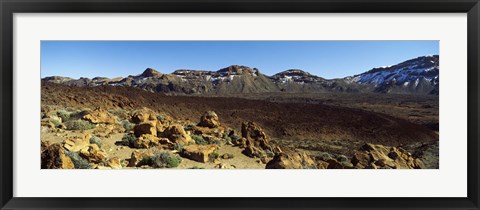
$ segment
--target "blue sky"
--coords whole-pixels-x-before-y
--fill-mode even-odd
[[[406,60],[420,56],[439,54],[439,41],[433,41],[41,41],[41,77],[52,76],[65,76],[74,78],[103,76],[112,78],[140,74],[147,68],[153,68],[163,73],[170,73],[178,69],[217,70],[235,64],[258,68],[262,74],[271,75],[289,69],[301,69],[311,73],[328,79],[349,76],[361,73],[376,67],[396,64]]]

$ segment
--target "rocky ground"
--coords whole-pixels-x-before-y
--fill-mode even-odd
[[[304,169],[393,168],[438,168],[438,133],[423,126],[385,114],[362,110],[321,104],[285,103],[270,102],[266,100],[251,100],[236,98],[214,98],[167,96],[131,88],[115,87],[94,87],[88,88],[70,87],[54,84],[42,84],[42,144],[42,168],[51,169],[94,168],[98,169],[143,168],[240,169],[271,168]]]

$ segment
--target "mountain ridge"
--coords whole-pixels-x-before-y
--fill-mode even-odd
[[[160,92],[170,94],[218,94],[225,95],[243,93],[243,94],[269,92],[366,92],[389,93],[410,93],[439,95],[439,55],[432,56],[421,56],[391,66],[374,68],[363,73],[342,78],[328,79],[315,75],[300,69],[288,69],[269,76],[263,74],[256,68],[240,65],[231,65],[216,71],[183,69],[176,70],[169,74],[162,73],[152,68],[145,69],[141,74],[111,79],[103,77],[73,79],[68,77],[54,76],[42,78],[43,81],[74,86],[96,86],[100,85],[127,86],[139,88],[152,92]]]

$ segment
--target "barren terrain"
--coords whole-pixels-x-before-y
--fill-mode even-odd
[[[226,130],[230,129],[238,136],[245,128],[245,122],[255,122],[254,132],[264,131],[271,143],[278,146],[281,151],[305,152],[315,161],[324,161],[330,167],[335,166],[323,157],[326,153],[340,161],[344,157],[353,163],[359,158],[355,156],[359,150],[363,152],[382,151],[386,148],[403,148],[408,151],[401,152],[423,161],[426,168],[438,168],[438,96],[381,94],[329,93],[302,94],[286,93],[240,95],[228,97],[169,96],[128,87],[101,86],[95,87],[75,87],[49,83],[42,83],[42,113],[51,113],[60,110],[107,110],[115,115],[116,122],[123,120],[129,121],[135,111],[146,109],[169,116],[173,119],[170,124],[179,123],[185,125],[191,125],[199,123],[200,116],[204,116],[207,111],[214,111],[218,116],[218,120]],[[60,143],[71,137],[82,138],[85,134],[99,135],[102,140],[102,149],[111,157],[117,157],[124,167],[137,148],[117,144],[128,131],[106,134],[99,131],[102,125],[97,124],[95,129],[83,131],[74,131],[56,128],[50,129],[42,128],[42,141],[53,143]],[[242,151],[242,146],[238,147],[234,144],[223,144],[216,150],[219,155],[232,154],[234,158],[219,158],[211,162],[203,163],[186,158],[179,164],[178,168],[210,168],[234,166],[236,168],[265,168],[269,160],[282,158],[276,154],[263,159],[254,155],[254,158],[246,157]],[[364,148],[366,144],[382,145],[380,147]],[[149,148],[150,151],[158,148]]]

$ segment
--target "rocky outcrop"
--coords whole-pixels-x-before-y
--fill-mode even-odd
[[[118,157],[114,157],[114,158],[109,159],[106,163],[108,167],[112,168],[113,169],[121,169],[122,167],[120,159]]]
[[[57,143],[55,144],[51,144],[48,142],[43,142],[42,140],[41,149],[41,168],[44,169],[74,169],[74,165],[72,161],[65,153],[64,149],[61,145]]]
[[[189,146],[184,146],[181,152],[181,155],[186,158],[199,162],[201,162],[205,163],[209,161],[210,157],[211,154],[215,152],[218,148],[218,146],[216,145],[187,145]]]
[[[137,148],[148,148],[156,146],[159,144],[159,138],[153,135],[149,134],[143,134],[134,141],[134,147]]]
[[[101,150],[97,144],[90,144],[89,146],[81,149],[80,151],[80,155],[91,163],[95,163],[96,164],[104,162],[107,157],[106,153],[102,150]]]
[[[63,142],[63,146],[67,151],[74,152],[78,152],[82,149],[89,146],[90,144],[90,140],[92,136],[90,134],[86,134],[82,137],[84,138],[71,138],[67,139]]]
[[[243,153],[250,157],[256,157],[273,156],[274,152],[282,152],[278,149],[269,144],[269,138],[263,130],[259,126],[252,122],[243,122],[241,131],[243,140],[245,145],[240,145],[240,147],[244,147]],[[277,150],[274,151],[274,147]]]
[[[266,169],[313,169],[317,168],[317,163],[308,155],[304,152],[293,152],[287,153],[283,152],[275,155],[273,159],[269,161],[266,165]]]
[[[219,126],[220,124],[218,115],[213,111],[207,111],[201,116],[200,121],[198,125],[199,126],[211,128],[215,128]]]
[[[143,165],[141,164],[145,164],[141,161],[145,159],[144,158],[153,156],[154,155],[153,152],[146,150],[137,150],[132,152],[131,157],[129,160],[128,168],[129,167],[139,167]]]
[[[138,124],[142,123],[147,122],[157,121],[156,113],[153,111],[149,109],[144,108],[133,113],[133,115],[131,119],[132,122]]]
[[[351,160],[352,163],[355,168],[381,168],[404,169],[421,169],[425,167],[422,161],[413,157],[410,153],[401,148],[395,147],[391,147],[380,145],[368,144],[364,144],[353,156]]]
[[[88,112],[87,113],[87,114],[82,117],[82,119],[90,122],[96,124],[102,123],[107,124],[115,124],[116,120],[115,116],[114,116],[107,111],[106,111],[102,109],[98,108],[92,111]]]
[[[192,142],[192,140],[191,136],[187,134],[182,125],[178,124],[173,124],[175,125],[171,125],[164,130],[165,131],[160,134],[161,137],[168,138],[171,142],[186,145],[191,142]]]
[[[139,124],[134,127],[134,133],[136,137],[139,137],[146,134],[147,135],[157,136],[157,130],[156,123],[153,121],[149,122],[143,122]]]

